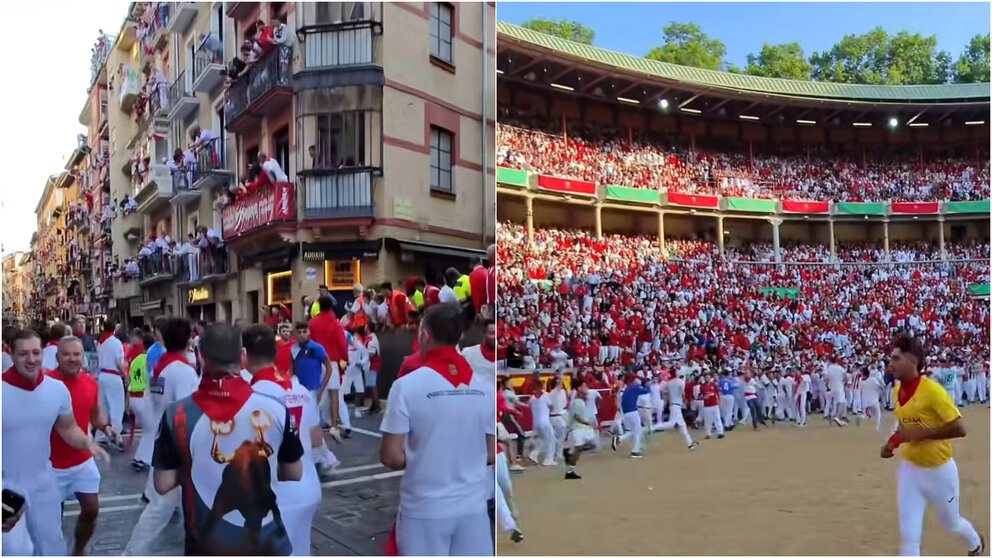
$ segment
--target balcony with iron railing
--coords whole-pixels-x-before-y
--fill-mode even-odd
[[[169,89],[169,101],[170,105],[169,116],[169,120],[185,120],[195,113],[199,107],[199,100],[196,95],[191,90],[188,82],[189,78],[184,70],[171,85]]]
[[[225,67],[221,52],[216,52],[208,47],[210,41],[205,41],[197,48],[193,59],[192,92],[208,94],[221,84],[224,79]]]
[[[300,178],[303,185],[303,219],[310,220],[351,219],[374,219],[373,185],[375,177],[375,169],[357,168],[355,169],[312,170],[302,174]]]
[[[226,104],[225,111],[227,118],[227,130],[236,133],[243,133],[248,131],[257,123],[257,119],[270,116],[288,106],[292,101],[292,47],[281,45],[275,47],[232,85]]]
[[[143,173],[139,172],[132,177],[133,193],[139,212],[148,214],[153,211],[162,203],[167,203],[172,196],[172,182],[169,170],[165,165],[157,164],[151,164]]]
[[[320,70],[331,70],[375,65],[374,54],[374,38],[382,33],[382,23],[375,21],[364,20],[306,26],[297,29],[297,37],[301,46],[303,57],[301,72]]]
[[[169,33],[176,33],[181,34],[186,31],[196,18],[198,11],[198,2],[173,2],[171,9],[171,16],[166,25],[166,31]]]
[[[233,174],[228,165],[228,146],[219,138],[205,144],[196,154],[196,162],[191,171],[191,187],[196,190],[205,191],[215,187],[227,184],[232,179]]]

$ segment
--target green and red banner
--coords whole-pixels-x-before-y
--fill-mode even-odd
[[[776,200],[733,197],[726,198],[728,210],[768,213],[774,213],[776,210]]]
[[[719,197],[711,195],[687,194],[668,191],[668,203],[676,205],[700,208],[717,209],[719,206]]]
[[[969,291],[972,296],[990,296],[990,283],[985,283],[983,284],[974,284],[969,287]]]
[[[979,200],[977,201],[950,201],[946,203],[946,211],[949,213],[977,213],[986,214],[990,213],[990,200]]]
[[[554,177],[543,175],[538,176],[538,186],[543,189],[562,193],[592,196],[596,196],[596,184],[592,182],[588,182],[574,179]]]
[[[884,203],[880,202],[839,202],[837,205],[838,213],[849,215],[884,215]]]
[[[892,202],[891,209],[892,213],[907,214],[931,214],[939,212],[939,202]]]
[[[605,190],[607,199],[627,202],[649,204],[658,204],[660,197],[659,191],[655,190],[634,188],[611,185],[606,185]]]
[[[782,205],[783,211],[794,213],[829,213],[829,202],[813,201],[782,200]]]
[[[504,185],[521,188],[527,188],[528,184],[528,175],[527,171],[502,167],[497,167],[496,177],[499,184]]]

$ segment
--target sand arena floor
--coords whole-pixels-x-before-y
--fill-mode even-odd
[[[900,551],[896,503],[896,474],[900,459],[881,460],[878,451],[892,425],[889,412],[881,434],[866,424],[841,428],[827,424],[820,415],[811,415],[807,429],[782,424],[757,432],[739,425],[723,439],[702,440],[701,431],[689,430],[702,446],[689,453],[677,432],[655,433],[641,460],[629,459],[630,445],[613,452],[605,442],[602,454],[584,454],[577,469],[584,479],[565,481],[559,468],[533,468],[513,476],[515,496],[525,541],[515,546],[504,533],[499,535],[499,555],[893,555]],[[988,540],[990,529],[990,412],[986,405],[974,405],[962,410],[968,437],[952,442],[960,476],[962,513]],[[931,511],[927,511],[921,548],[924,555],[967,555],[957,540],[941,529]]]

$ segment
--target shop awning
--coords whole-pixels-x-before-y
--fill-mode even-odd
[[[482,250],[466,248],[463,247],[428,243],[416,241],[394,240],[401,251],[427,255],[432,256],[444,256],[464,259],[469,260],[486,258],[486,252]]]

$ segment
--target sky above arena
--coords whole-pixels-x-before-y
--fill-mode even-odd
[[[76,146],[76,135],[87,131],[77,120],[84,105],[90,80],[91,51],[100,30],[116,37],[127,12],[128,2],[102,1],[87,3],[16,2],[7,5],[8,20],[17,23],[8,26],[5,33],[9,45],[19,46],[5,59],[5,75],[12,77],[0,94],[5,110],[3,121],[7,132],[2,135],[2,150],[10,160],[0,190],[0,237],[5,253],[28,249],[37,222],[34,211],[42,193],[47,177],[62,170],[68,157]]]
[[[744,67],[748,53],[758,53],[766,40],[771,44],[798,42],[808,57],[813,52],[828,50],[846,34],[862,34],[878,26],[893,34],[903,30],[938,36],[938,48],[949,51],[955,61],[973,35],[990,33],[990,4],[986,2],[938,2],[808,3],[804,2],[766,3],[645,3],[499,2],[497,19],[518,25],[536,17],[568,19],[588,26],[596,32],[593,45],[641,57],[653,47],[662,43],[662,30],[669,22],[697,23],[710,38],[719,38],[727,48],[726,61]]]

